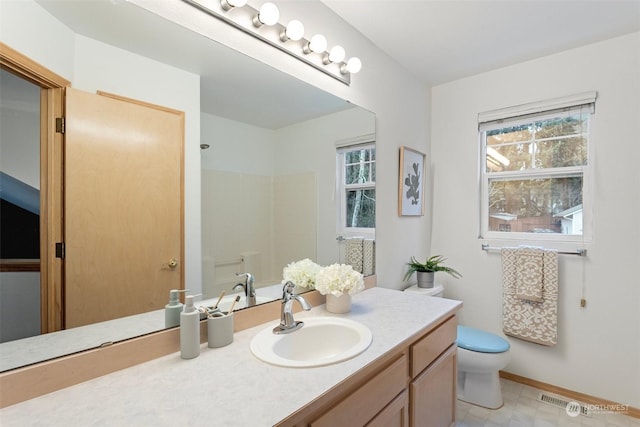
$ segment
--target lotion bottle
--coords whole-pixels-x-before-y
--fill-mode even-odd
[[[184,359],[191,359],[200,355],[200,313],[195,307],[193,302],[194,296],[188,294],[185,298],[184,310],[180,314],[180,347],[181,357]]]
[[[170,295],[168,304],[165,307],[165,328],[171,328],[180,325],[180,315],[183,309],[184,304],[181,303],[179,299],[179,293],[186,292],[189,290],[177,290],[175,289],[170,291],[169,295]]]

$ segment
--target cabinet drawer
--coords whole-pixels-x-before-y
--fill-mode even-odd
[[[455,342],[457,334],[457,316],[453,316],[437,328],[411,346],[411,377],[414,378],[423,370],[428,366],[453,343]]]
[[[405,353],[399,358],[368,381],[354,392],[346,397],[309,425],[313,427],[326,426],[330,427],[341,426],[363,426],[368,422],[401,392],[408,384],[408,361]]]

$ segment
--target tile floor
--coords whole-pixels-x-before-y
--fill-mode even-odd
[[[595,413],[590,417],[579,415],[575,417],[569,416],[564,409],[537,401],[539,390],[532,387],[507,380],[501,378],[504,406],[497,410],[490,410],[459,401],[457,405],[457,427],[545,427],[549,426],[568,427],[592,426],[597,427],[640,427],[640,419],[634,418],[617,413]]]

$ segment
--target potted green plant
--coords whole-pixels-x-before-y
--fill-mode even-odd
[[[455,278],[459,278],[463,276],[452,267],[448,267],[442,264],[447,259],[440,255],[433,255],[424,262],[418,261],[415,257],[411,256],[411,262],[407,263],[409,267],[408,271],[405,274],[403,280],[407,280],[416,272],[418,286],[422,288],[433,288],[435,272],[441,271],[449,274]]]

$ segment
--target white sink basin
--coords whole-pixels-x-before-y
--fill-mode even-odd
[[[277,366],[294,367],[312,367],[329,365],[349,359],[361,353],[368,348],[372,340],[372,333],[365,325],[349,319],[336,317],[315,317],[299,319],[304,321],[304,326],[296,331],[286,334],[273,334],[273,325],[261,331],[252,339],[250,347],[252,352],[258,359]]]

